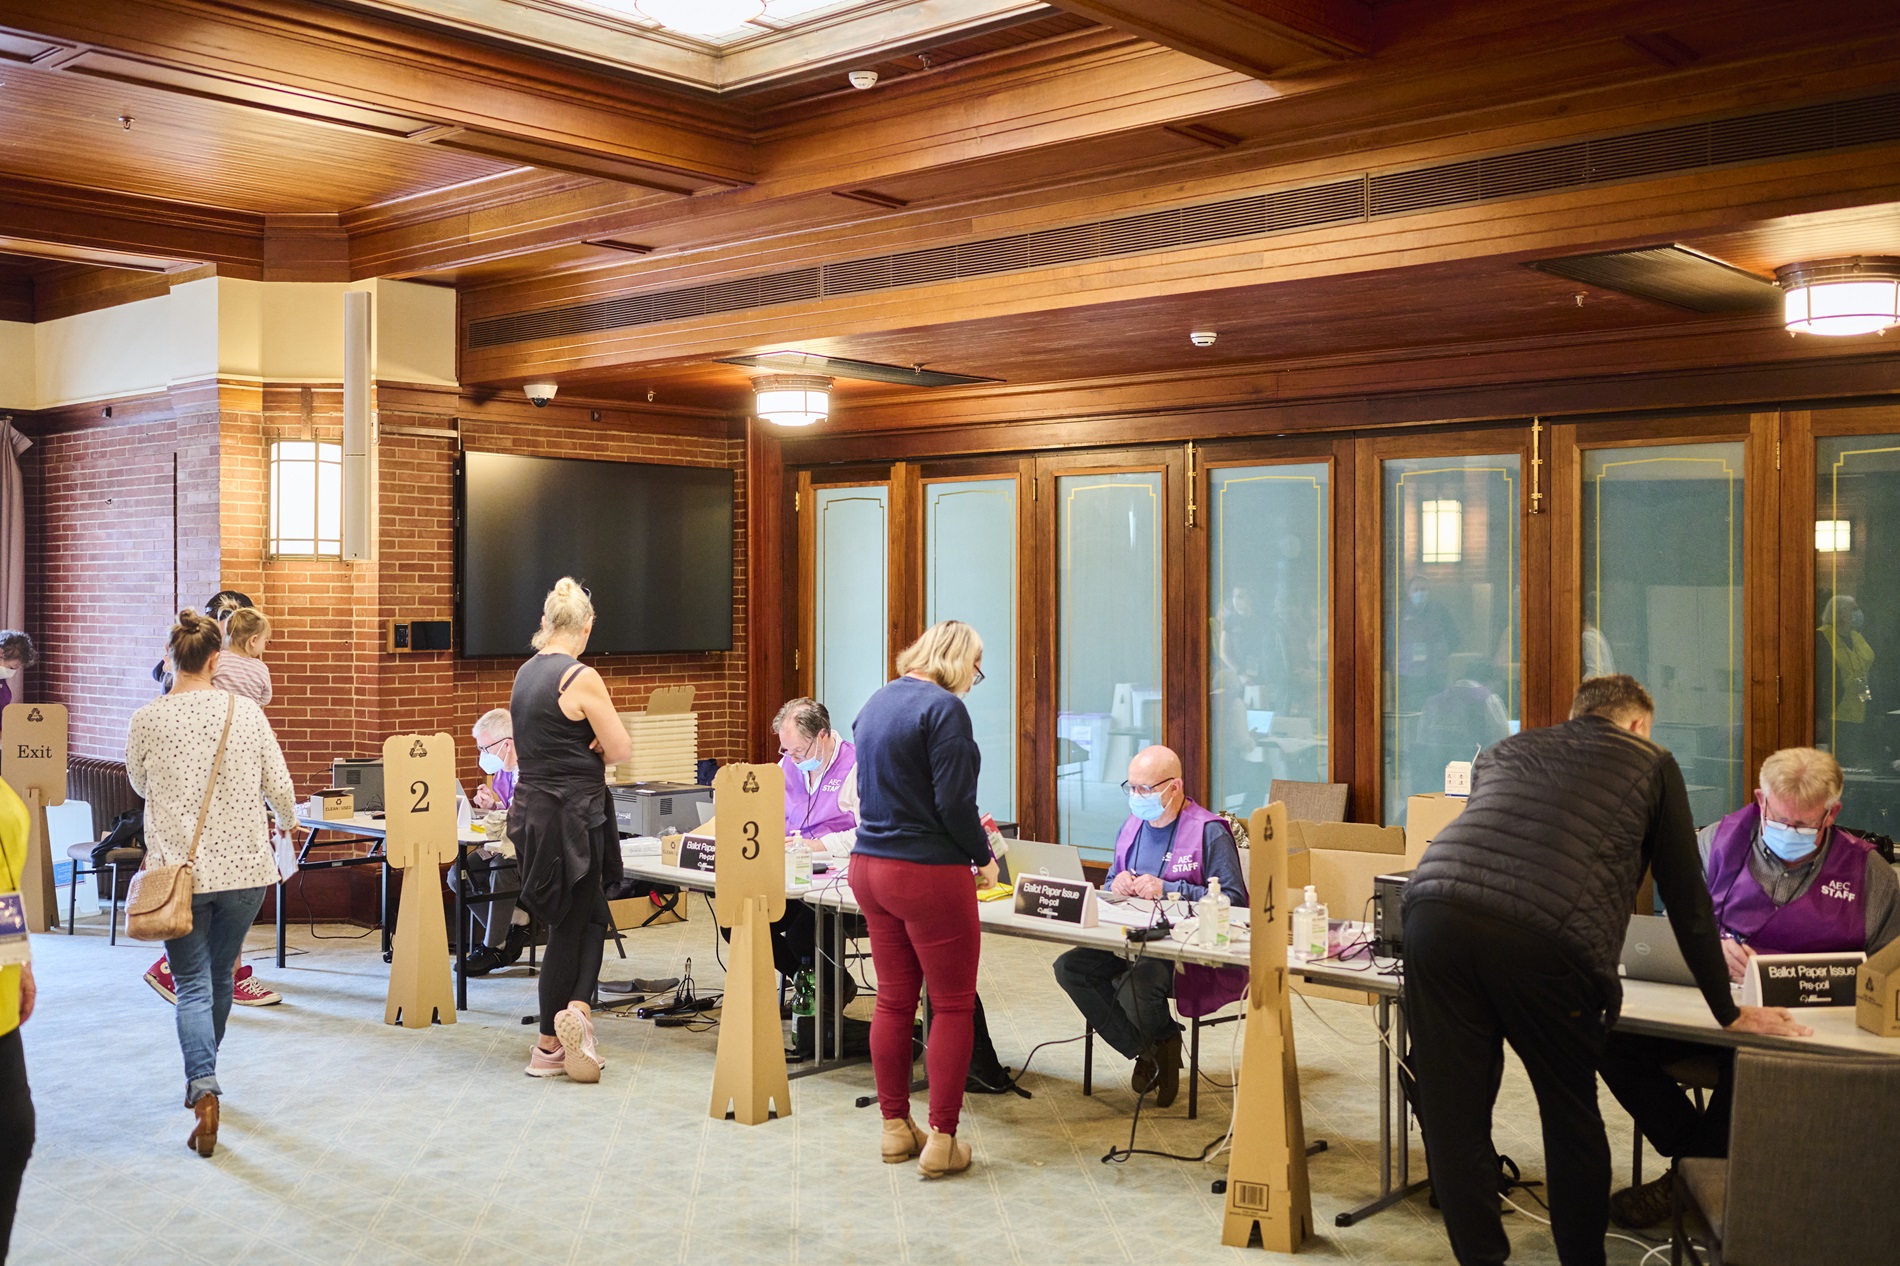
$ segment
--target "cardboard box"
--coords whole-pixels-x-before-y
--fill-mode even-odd
[[[615,928],[624,933],[684,921],[689,919],[691,892],[683,890],[662,898],[665,904],[656,906],[648,895],[614,900],[609,902]]]
[[[1900,941],[1895,941],[1863,962],[1858,971],[1856,1003],[1856,1018],[1858,1027],[1876,1035],[1886,1037],[1900,1037]]]
[[[1373,880],[1378,875],[1411,868],[1417,860],[1410,850],[1407,832],[1395,827],[1356,823],[1289,822],[1288,880],[1291,899],[1297,904],[1304,886],[1313,885],[1332,919],[1359,920],[1366,913],[1372,894]],[[1295,992],[1337,1001],[1371,1004],[1376,996],[1366,992],[1294,979],[1290,985]]]
[[[1441,829],[1460,814],[1466,803],[1466,798],[1437,794],[1412,795],[1408,800],[1405,832],[1406,842],[1404,851],[1414,865]]]
[[[354,791],[344,788],[330,788],[320,793],[321,809],[321,817],[326,820],[339,820],[352,818],[355,814]]]

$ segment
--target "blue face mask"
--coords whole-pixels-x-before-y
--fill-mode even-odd
[[[1133,815],[1144,822],[1152,822],[1158,819],[1164,811],[1161,796],[1158,792],[1147,795],[1139,795],[1131,791],[1127,797],[1130,810]]]
[[[807,773],[815,772],[822,766],[822,759],[814,755],[796,763],[797,768],[801,771]]]
[[[1818,842],[1819,832],[1818,828],[1798,828],[1763,817],[1761,824],[1762,843],[1777,857],[1785,862],[1794,862],[1802,859],[1815,852]]]
[[[505,763],[502,757],[494,752],[484,751],[479,754],[478,760],[480,767],[484,772],[492,776],[497,774],[505,769]]]

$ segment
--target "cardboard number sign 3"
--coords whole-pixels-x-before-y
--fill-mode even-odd
[[[47,830],[46,809],[65,803],[67,783],[68,711],[62,704],[11,703],[0,714],[0,775],[26,803],[29,810],[29,834],[26,864],[18,880],[30,931],[44,932],[57,925],[57,904]]]
[[[1287,972],[1289,902],[1287,898],[1287,820],[1283,803],[1266,807],[1262,838],[1252,841],[1251,872],[1248,877],[1251,932],[1250,986],[1245,1005],[1245,1029],[1221,1241],[1226,1245],[1247,1248],[1257,1234],[1262,1248],[1279,1253],[1295,1253],[1312,1232],[1312,1212]]]
[[[398,924],[394,937],[384,1022],[423,1029],[433,1022],[456,1023],[446,926],[441,897],[441,867],[456,857],[456,791],[452,737],[444,732],[431,735],[398,735],[384,741],[386,858],[403,872]]]
[[[770,926],[785,910],[784,777],[778,765],[726,765],[715,776],[715,914],[720,925],[733,929],[709,1114],[720,1121],[730,1116],[744,1124],[759,1124],[775,1116],[790,1116],[789,1086],[770,946]]]

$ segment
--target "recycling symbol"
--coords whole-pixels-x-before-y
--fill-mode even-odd
[[[748,772],[742,785],[742,791],[745,793],[755,793],[760,789],[755,774]]]
[[[34,707],[27,715],[27,721],[32,722],[40,722],[44,719],[41,711],[38,707]]]
[[[419,758],[427,756],[427,750],[422,740],[418,738],[412,744],[409,754],[412,757]]]

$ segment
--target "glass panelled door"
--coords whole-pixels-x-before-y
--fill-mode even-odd
[[[1165,569],[1163,561],[1165,485],[1162,471],[1060,475],[1055,480],[1058,641],[1054,767],[1059,842],[1080,845],[1088,856],[1105,859],[1129,810],[1121,786],[1131,757],[1144,747],[1160,742],[1164,731]]]
[[[1019,593],[1018,480],[1013,476],[947,481],[926,481],[923,485],[924,521],[924,621],[927,626],[949,618],[969,623],[983,639],[983,681],[965,699],[982,759],[978,804],[1000,821],[1016,820],[1018,717],[1016,649]]]
[[[1743,686],[1746,680],[1743,585],[1745,483],[1742,441],[1586,449],[1581,460],[1581,676],[1625,672],[1641,681],[1657,703],[1653,738],[1674,753],[1683,771],[1695,822],[1705,826],[1743,802],[1751,785],[1744,746]]]
[[[835,732],[848,738],[859,709],[888,679],[890,488],[880,485],[820,488],[814,490],[813,559],[813,696],[829,710]]]
[[[1522,481],[1518,453],[1391,459],[1383,461],[1382,690],[1383,816],[1386,823],[1403,823],[1409,795],[1443,790],[1446,763],[1466,760],[1520,728],[1523,702],[1520,603]]]
[[[1242,817],[1266,803],[1271,780],[1328,781],[1330,465],[1318,464],[1222,467],[1209,470],[1208,715],[1210,805]]]
[[[1900,434],[1821,437],[1817,440],[1812,611],[1814,744],[1834,753],[1845,772],[1841,825],[1891,836],[1900,831],[1900,751],[1894,710],[1900,709],[1900,589],[1891,583],[1893,550],[1887,549],[1886,533],[1900,534]]]

